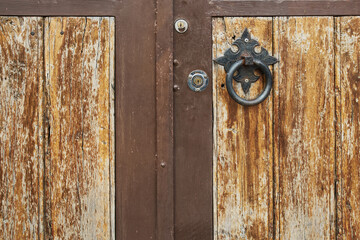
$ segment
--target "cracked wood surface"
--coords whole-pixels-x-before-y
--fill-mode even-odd
[[[272,191],[272,183],[273,175],[272,168],[273,160],[272,121],[272,98],[268,98],[265,102],[257,106],[246,108],[240,106],[232,100],[224,86],[225,82],[225,72],[222,66],[215,65],[213,77],[214,81],[215,129],[215,165],[216,169],[214,173],[216,190],[214,189],[217,211],[215,216],[217,224],[217,239],[243,239],[250,235],[255,239],[261,239],[272,234],[272,210],[273,206]],[[272,18],[215,18],[213,22],[214,58],[222,56],[225,50],[230,47],[232,42],[240,36],[245,28],[249,29],[252,37],[257,39],[263,46],[271,51],[272,47]],[[237,90],[241,97],[254,98],[260,92],[263,86],[263,79],[259,79],[246,96],[238,83]]]
[[[287,17],[265,18],[213,18],[213,58],[221,56],[234,40],[240,36],[245,27],[249,28],[251,35],[281,61],[273,67],[274,85],[271,95],[266,101],[255,107],[244,107],[237,105],[228,95],[224,87],[225,73],[222,67],[215,65],[213,74],[214,84],[214,201],[215,239],[356,239],[360,237],[360,212],[358,207],[360,203],[359,180],[360,150],[358,146],[359,116],[358,111],[359,47],[360,17]],[[248,95],[244,95],[238,87],[238,93],[247,98],[252,98],[258,94],[262,86],[261,83],[252,87]]]
[[[274,111],[275,119],[274,136],[275,147],[276,199],[275,221],[277,236],[286,239],[333,239],[335,235],[335,184],[335,136],[334,57],[334,19],[330,17],[283,17],[274,19],[274,51],[280,61],[275,67],[274,76],[274,82],[275,106]]]
[[[336,18],[336,39],[337,43],[336,56],[336,70],[337,102],[337,120],[338,124],[337,145],[337,167],[338,184],[337,188],[338,204],[338,239],[360,239],[360,141],[360,106],[359,102],[360,94],[360,36],[360,17],[344,17],[340,18]]]
[[[48,121],[49,136],[47,150],[45,178],[46,187],[45,196],[46,222],[51,224],[46,227],[46,234],[57,239],[110,239],[111,229],[111,212],[110,173],[111,147],[112,141],[110,132],[113,131],[110,122],[110,92],[113,76],[110,77],[110,51],[114,28],[113,18],[63,18],[45,18],[45,62],[46,84],[48,95]]]
[[[1,141],[0,167],[0,238],[5,239],[114,239],[114,77],[114,18],[86,17],[15,18],[1,17],[0,22],[0,37],[1,87],[0,91],[1,97],[0,137]]]
[[[0,239],[36,239],[41,235],[39,227],[42,221],[42,202],[43,158],[43,123],[42,119],[43,103],[43,61],[42,57],[43,43],[43,19],[35,17],[28,18],[6,17],[0,17]]]

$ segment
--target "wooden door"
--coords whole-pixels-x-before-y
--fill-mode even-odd
[[[172,90],[171,77],[172,31],[172,6],[168,1],[114,0],[70,0],[58,1],[50,0],[34,1],[22,0],[14,1],[0,0],[0,239],[168,239],[173,235],[172,206],[172,140],[171,136]]]
[[[1,167],[0,171],[1,181],[0,193],[1,205],[0,215],[1,221],[0,235],[2,239],[110,239],[114,237],[114,88],[114,18],[108,17],[0,17],[0,32],[1,99]]]
[[[129,0],[74,0],[10,1],[0,0],[0,107],[0,239],[158,239],[162,240],[257,239],[360,239],[358,128],[359,28],[360,1],[340,1],[188,0],[159,0],[155,1]],[[248,107],[238,105],[227,93],[224,68],[212,60],[221,56],[243,32],[247,27],[251,36],[280,61],[270,68],[274,82],[270,96],[259,105]],[[199,93],[190,90],[187,83],[189,72],[202,69],[209,76],[209,86]],[[243,94],[240,86],[235,86],[238,94],[246,98],[256,97],[264,86],[263,78],[251,86],[249,94]],[[174,21],[183,18],[190,26],[185,33],[175,32]]]
[[[359,48],[360,24],[360,7],[359,2],[323,1],[175,1],[175,19],[185,19],[189,25],[188,32],[174,34],[174,81],[177,86],[174,96],[175,101],[175,239],[360,239],[360,192],[359,177],[360,153],[358,147],[359,118],[358,113]],[[269,97],[263,102],[254,106],[243,106],[234,101],[227,91],[225,68],[213,60],[222,56],[243,33],[245,29],[273,56],[280,61],[270,68],[274,83]],[[201,92],[190,91],[186,81],[189,72],[200,68],[210,76],[209,87]],[[266,80],[261,72],[257,72],[261,79],[252,84],[248,93],[244,92],[240,84],[233,81],[234,87],[238,95],[246,99],[255,99],[264,89]]]

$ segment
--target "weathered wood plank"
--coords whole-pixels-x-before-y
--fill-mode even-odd
[[[33,17],[23,18],[19,17],[0,17],[0,239],[40,239],[42,235],[41,225],[42,221],[41,213],[42,193],[41,187],[42,177],[42,158],[43,154],[42,137],[42,84],[43,80],[42,63],[42,54],[43,22],[41,18]]]
[[[110,122],[109,121],[110,127],[109,125],[110,130],[109,135],[109,147],[110,155],[109,153],[110,161],[110,220],[111,240],[115,240],[115,18],[109,18],[109,79],[109,91],[110,95],[109,99],[110,103],[110,114],[109,118]]]
[[[278,238],[289,239],[334,239],[335,235],[335,183],[335,131],[334,60],[334,21],[332,17],[283,17],[274,19],[274,51],[280,62],[274,69],[274,89],[275,149],[276,197],[277,201],[275,213],[276,221],[276,234]]]
[[[337,47],[336,56],[337,61],[336,70],[336,80],[339,94],[337,96],[338,100],[337,109],[337,116],[339,124],[340,135],[337,139],[336,145],[340,147],[337,150],[337,174],[339,182],[337,186],[338,206],[338,239],[360,239],[360,140],[360,106],[359,108],[360,88],[360,71],[360,17],[342,17],[336,18],[337,34],[336,43]]]
[[[215,239],[264,239],[271,238],[273,234],[273,173],[272,169],[273,157],[272,120],[272,111],[273,105],[271,96],[262,104],[251,107],[243,107],[232,100],[224,86],[225,82],[225,73],[222,66],[214,65],[213,78],[214,128],[214,181]],[[249,28],[252,37],[256,39],[267,49],[272,50],[272,18],[213,18],[213,58],[220,57],[236,38],[240,37],[245,28]],[[259,94],[263,86],[263,79],[260,80],[250,88],[250,92],[245,96],[238,84],[237,88],[238,93],[247,98],[253,98]]]
[[[110,54],[110,47],[113,51],[113,18],[67,18],[55,17],[45,19],[45,66],[49,109],[48,118],[49,139],[48,156],[45,161],[46,167],[45,180],[46,196],[46,238],[63,239],[110,239],[111,231],[111,191],[112,181],[110,176],[113,157],[112,148],[109,144],[114,142],[111,135],[114,129],[111,125],[110,107],[112,104],[110,100],[111,93],[109,87],[113,78],[113,70],[109,68],[113,65],[113,53]]]

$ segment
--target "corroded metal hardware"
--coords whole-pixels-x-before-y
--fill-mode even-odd
[[[188,77],[188,85],[190,89],[196,92],[199,92],[205,90],[205,89],[208,85],[209,79],[207,75],[204,71],[200,70],[195,70],[191,72]]]
[[[260,103],[266,99],[270,92],[272,87],[272,75],[268,65],[273,65],[279,61],[274,57],[269,55],[268,51],[262,47],[257,51],[259,44],[256,40],[252,39],[248,29],[245,29],[241,37],[236,40],[230,49],[226,50],[225,55],[214,60],[217,63],[225,67],[226,74],[226,85],[229,95],[238,103],[242,105],[249,106],[255,105]],[[240,97],[235,91],[233,85],[233,80],[240,83],[245,94],[248,93],[252,83],[255,83],[260,77],[255,75],[254,70],[260,70],[265,76],[266,84],[263,91],[256,99],[248,100]]]
[[[177,21],[176,19],[175,26],[175,30],[179,33],[184,33],[186,32],[188,28],[188,24],[186,20],[182,19],[178,19]]]

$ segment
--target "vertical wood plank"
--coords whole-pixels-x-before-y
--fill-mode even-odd
[[[47,172],[45,177],[47,238],[62,239],[109,239],[111,234],[110,220],[111,212],[111,169],[113,157],[111,155],[111,133],[110,98],[111,94],[109,88],[113,71],[109,68],[113,65],[110,52],[113,27],[109,18],[67,18],[55,17],[45,19],[45,65],[49,110],[48,116],[49,142],[48,156],[45,162]]]
[[[116,20],[116,95],[115,109],[116,113],[116,224],[116,239],[156,239],[156,214],[157,210],[156,185],[156,116],[154,109],[156,109],[156,71],[155,67],[156,55],[155,12],[155,1],[123,1],[121,10]]]
[[[342,173],[342,133],[341,98],[341,88],[340,69],[341,65],[340,48],[340,36],[341,38],[340,29],[340,23],[339,18],[334,18],[335,28],[335,45],[334,43],[335,51],[335,69],[334,67],[335,75],[335,124],[335,158],[336,162],[335,169],[336,178],[335,182],[336,218],[335,222],[336,226],[336,239],[341,240],[343,232],[342,209],[341,177]]]
[[[339,181],[337,190],[338,194],[338,235],[339,239],[360,239],[360,167],[360,142],[359,138],[360,132],[360,109],[359,101],[360,95],[359,91],[360,87],[360,53],[360,17],[342,17],[336,18],[337,28],[337,50],[336,55],[337,57],[336,74],[339,90],[337,110],[340,123],[340,130],[341,137],[337,138],[337,146],[341,146],[337,153],[339,165],[337,169]]]
[[[274,110],[275,128],[274,132],[275,136],[276,190],[278,194],[275,214],[277,227],[277,237],[287,239],[333,239],[335,235],[335,182],[335,153],[335,132],[334,61],[334,20],[330,17],[282,17],[274,19],[274,51],[281,62],[275,67],[274,74],[275,89]]]
[[[109,86],[109,91],[110,95],[109,99],[110,109],[109,108],[110,113],[109,120],[110,128],[109,139],[110,175],[110,216],[111,240],[115,240],[115,18],[109,18],[109,79],[110,77]]]
[[[0,17],[0,167],[0,239],[41,239],[41,193],[42,159],[43,151],[41,135],[42,135],[41,107],[42,89],[42,49],[43,23],[41,18],[33,17]]]
[[[157,202],[156,225],[157,231],[156,240],[174,240],[174,160],[173,111],[173,0],[157,0],[156,4],[156,91],[156,142],[157,162],[156,166],[157,172]]]
[[[261,104],[253,107],[243,107],[232,100],[224,86],[225,82],[225,72],[222,66],[214,65],[213,78],[214,126],[214,179],[215,231],[215,239],[267,239],[272,237],[273,233],[273,174],[272,170],[273,162],[272,116],[273,103],[271,97]],[[230,47],[234,40],[240,37],[245,28],[248,28],[253,38],[257,39],[262,46],[272,52],[272,18],[213,18],[213,59],[222,56],[225,50]],[[238,93],[247,98],[254,98],[260,93],[263,85],[263,79],[259,79],[250,89],[248,95],[243,95],[241,88],[237,86]]]

